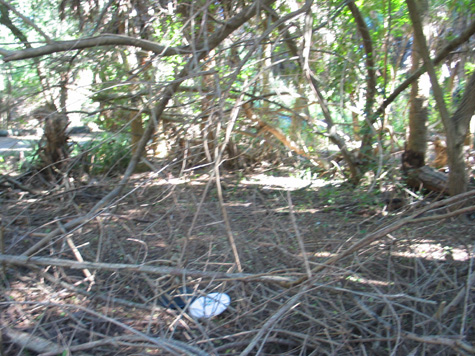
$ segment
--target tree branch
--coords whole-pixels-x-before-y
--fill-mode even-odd
[[[98,47],[99,46],[131,46],[138,47],[144,50],[153,52],[162,56],[167,56],[192,53],[191,49],[187,46],[179,47],[169,47],[160,45],[155,42],[122,35],[108,34],[104,34],[99,36],[67,41],[59,41],[40,47],[27,49],[16,51],[7,51],[1,48],[0,52],[4,57],[4,62],[34,58],[54,53],[75,50]]]
[[[183,55],[190,54],[204,55],[221,43],[225,38],[255,15],[260,6],[268,6],[276,0],[263,0],[261,4],[257,2],[247,7],[241,12],[233,17],[211,35],[200,43],[192,46],[184,46],[172,47],[160,45],[152,41],[135,38],[123,35],[105,34],[98,36],[74,40],[54,42],[45,46],[17,51],[8,51],[4,49],[0,49],[0,55],[4,56],[3,60],[6,62],[31,58],[33,58],[53,53],[104,46],[112,46],[117,45],[138,47],[144,50],[152,52],[161,56]]]
[[[34,23],[27,17],[22,14],[17,10],[10,4],[4,0],[0,0],[0,4],[1,4],[10,10],[23,20],[23,21],[34,29],[41,35],[43,36],[48,43],[52,42],[51,38]]]
[[[349,1],[347,5],[349,8],[354,18],[357,25],[357,29],[361,36],[363,41],[363,46],[365,53],[365,64],[367,72],[366,102],[365,109],[365,115],[370,118],[372,118],[372,114],[371,111],[374,103],[374,99],[376,92],[376,77],[374,57],[374,53],[371,36],[368,28],[358,8],[353,1]]]
[[[236,29],[256,13],[262,4],[258,1],[235,16],[225,25],[216,31],[215,35],[210,35],[213,39],[209,41],[207,52],[194,52],[194,56],[189,59],[187,63],[173,81],[164,89],[160,100],[151,111],[151,117],[126,170],[121,180],[117,185],[115,189],[110,192],[104,197],[84,216],[79,217],[71,221],[64,225],[65,230],[72,229],[86,222],[95,216],[98,212],[115,198],[119,196],[139,162],[146,145],[154,133],[160,119],[170,100],[178,89],[182,82],[186,80],[196,64],[229,35],[229,30],[232,28]],[[64,232],[58,227],[22,254],[25,256],[30,256],[38,251],[46,245],[55,237]],[[276,0],[265,0],[264,3],[268,6]],[[141,43],[145,40],[132,39]],[[153,42],[145,41],[148,43],[154,44]]]
[[[25,46],[26,47],[31,47],[31,46],[26,37],[23,33],[18,27],[14,25],[9,16],[9,8],[4,4],[2,0],[0,0],[0,23],[8,28],[16,38],[20,40]]]
[[[325,262],[320,264],[312,270],[313,275],[314,275],[333,265],[344,258],[393,232],[408,224],[412,224],[420,222],[424,222],[430,220],[439,220],[449,216],[439,215],[434,215],[417,219],[418,216],[431,210],[445,206],[447,208],[457,205],[460,201],[472,203],[475,196],[475,190],[474,190],[457,195],[447,199],[438,201],[422,208],[410,216],[397,220],[391,224],[380,229],[374,232],[370,233],[347,248],[342,250],[339,254],[329,258]],[[450,217],[457,215],[466,213],[472,209],[459,209],[450,213]],[[295,282],[289,285],[283,285],[290,288],[307,280],[307,276],[304,276]]]
[[[292,278],[267,274],[231,273],[203,271],[174,267],[126,264],[112,263],[88,262],[82,262],[71,260],[41,257],[32,257],[0,254],[0,262],[4,262],[9,264],[29,267],[38,266],[55,266],[73,269],[84,269],[114,271],[120,271],[138,273],[145,273],[158,275],[187,276],[198,278],[207,278],[215,280],[233,280],[250,281],[274,283],[292,282]]]
[[[437,65],[448,56],[451,52],[470,39],[471,36],[475,34],[475,20],[462,33],[443,48],[440,52],[432,61],[433,65]],[[381,105],[375,112],[375,117],[380,116],[391,103],[406,89],[410,86],[413,81],[417,80],[420,76],[426,72],[426,65],[422,66],[410,76],[391,93],[384,101]]]

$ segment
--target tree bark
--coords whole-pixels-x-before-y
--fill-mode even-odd
[[[417,78],[412,84],[411,89],[409,119],[409,133],[402,158],[402,170],[408,179],[407,175],[411,169],[419,168],[425,166],[425,157],[427,146],[427,125],[426,127],[428,112],[427,114],[426,99],[420,94],[419,82]],[[412,56],[412,73],[416,72],[420,64],[421,58],[418,49],[418,45],[416,40],[413,41]]]
[[[374,58],[374,51],[370,33],[365,21],[354,1],[350,1],[347,5],[351,12],[356,22],[358,32],[363,40],[363,47],[365,54],[365,67],[367,72],[366,83],[366,100],[364,112],[364,121],[360,130],[362,134],[362,140],[359,155],[361,160],[363,171],[369,165],[372,154],[372,145],[374,141],[374,132],[373,125],[376,118],[373,114],[373,108],[375,100],[376,88],[376,74]]]
[[[461,45],[470,39],[470,38],[475,32],[475,20],[467,28],[467,29],[456,38],[446,45],[435,57],[432,61],[433,64],[436,65],[443,61],[446,57]],[[410,76],[401,84],[389,95],[375,112],[375,117],[382,115],[386,108],[410,85],[423,74],[427,71],[426,66],[421,66],[417,71]]]
[[[460,103],[456,111],[450,119],[449,124],[454,128],[449,131],[454,133],[451,139],[447,136],[447,150],[449,165],[449,181],[448,183],[450,194],[455,195],[466,191],[468,186],[468,178],[464,158],[464,143],[469,131],[469,127],[470,121],[475,112],[475,70],[467,82],[464,94]]]
[[[422,58],[426,67],[431,81],[433,93],[445,129],[447,144],[447,151],[449,167],[449,194],[456,195],[467,191],[468,180],[463,155],[463,144],[468,131],[469,121],[475,110],[475,71],[467,85],[465,93],[460,105],[454,115],[450,117],[445,103],[442,90],[438,82],[435,70],[430,58],[419,15],[419,10],[414,0],[406,0],[413,25],[414,33],[420,52]]]

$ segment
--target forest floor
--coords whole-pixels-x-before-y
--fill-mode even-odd
[[[22,254],[54,229],[87,212],[118,183],[119,178],[106,178],[85,184],[72,181],[58,189],[35,196],[20,189],[5,188],[0,192],[1,216],[3,227],[2,251],[10,263],[4,265],[0,301],[2,338],[0,355],[389,355],[466,355],[475,353],[475,220],[472,212],[464,212],[460,204],[473,206],[474,194],[469,194],[455,201],[417,194],[404,189],[395,183],[384,192],[382,187],[356,189],[340,182],[297,177],[282,167],[278,170],[226,174],[222,179],[222,200],[212,176],[204,174],[177,177],[172,172],[136,174],[114,203],[78,227],[57,236],[30,259],[22,258]],[[171,295],[184,286],[196,297],[213,292],[226,293],[232,300],[223,314],[207,319],[192,318],[187,309],[175,309],[164,303],[164,295]]]

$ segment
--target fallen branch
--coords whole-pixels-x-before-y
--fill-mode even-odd
[[[457,294],[449,304],[445,306],[441,313],[441,317],[445,316],[446,314],[455,309],[458,304],[465,298],[467,294],[475,284],[475,274],[471,271],[468,279],[466,284]]]
[[[239,356],[246,356],[256,347],[259,342],[264,336],[264,334],[269,333],[278,323],[281,318],[290,310],[296,306],[299,302],[299,298],[308,290],[309,286],[304,286],[301,291],[300,291],[291,298],[283,305],[270,317],[267,320],[254,337],[249,343],[245,350]]]
[[[9,341],[25,349],[33,351],[37,353],[52,353],[56,355],[61,353],[64,348],[50,341],[40,337],[24,332],[19,331],[6,327],[3,331],[4,335],[9,338]],[[85,354],[82,355],[86,356]]]
[[[208,356],[210,354],[194,346],[178,340],[150,336],[122,322],[110,317],[94,311],[88,308],[79,305],[46,303],[36,302],[0,302],[0,304],[16,304],[39,305],[47,307],[56,307],[64,309],[77,309],[113,324],[139,337],[144,341],[150,342],[159,348],[170,352],[173,354],[183,354],[189,356]],[[33,336],[28,334],[29,338]]]
[[[121,335],[123,336],[110,337],[102,339],[96,341],[92,341],[77,345],[73,345],[68,347],[64,347],[60,352],[46,352],[37,356],[54,356],[66,354],[68,355],[73,352],[76,356],[76,352],[91,349],[97,348],[102,346],[115,345],[125,342],[131,343],[135,342],[140,343],[139,347],[152,347],[155,345],[149,344],[144,345],[143,340],[140,336],[126,335]],[[81,353],[81,356],[86,356],[86,354]]]
[[[0,262],[4,262],[9,264],[29,267],[46,266],[54,266],[75,269],[110,270],[118,272],[119,271],[145,273],[164,275],[181,276],[188,276],[198,278],[209,278],[215,280],[224,280],[228,281],[232,280],[265,282],[274,283],[292,283],[293,279],[288,277],[278,276],[267,274],[228,273],[220,272],[212,272],[193,270],[183,268],[171,267],[159,267],[142,265],[110,263],[90,262],[80,262],[71,260],[39,257],[32,257],[0,254]]]
[[[12,186],[17,187],[34,195],[39,195],[42,193],[26,186],[21,183],[17,180],[13,178],[8,175],[0,175],[0,184],[1,184],[5,181],[11,184]]]

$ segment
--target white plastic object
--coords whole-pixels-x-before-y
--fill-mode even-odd
[[[207,295],[198,298],[192,302],[189,308],[189,312],[191,316],[197,319],[204,318],[210,318],[216,316],[220,314],[226,310],[230,304],[230,298],[227,294],[223,293],[211,293]]]

